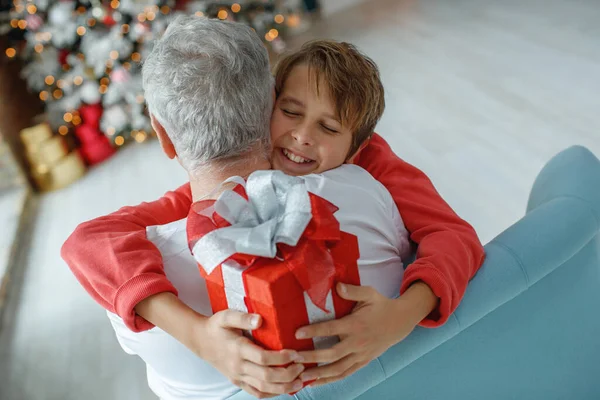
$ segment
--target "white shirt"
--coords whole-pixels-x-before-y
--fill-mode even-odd
[[[396,206],[389,192],[365,170],[353,165],[345,165],[321,174],[308,175],[304,177],[308,191],[324,198],[340,208],[334,215],[339,221],[341,230],[355,235],[358,239],[360,256],[358,263],[361,285],[373,287],[386,297],[393,298],[398,295],[404,270],[402,260],[410,255],[409,237]],[[145,332],[135,333],[129,330],[116,314],[107,313],[120,344],[127,353],[139,355],[146,362],[149,387],[163,400],[201,399],[224,399],[239,391],[227,378],[172,337],[157,327]],[[199,272],[197,263],[189,251],[186,230],[186,218],[166,225],[147,227],[147,236],[161,252],[166,276],[178,290],[180,299],[200,314],[211,316],[212,312],[204,280]]]

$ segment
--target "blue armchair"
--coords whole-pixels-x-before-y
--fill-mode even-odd
[[[325,399],[329,400],[444,399],[600,399],[600,161],[584,147],[574,146],[558,154],[541,171],[531,191],[526,216],[486,245],[486,262],[470,283],[462,303],[445,326],[434,329],[417,328],[411,335],[355,374],[339,382],[315,388],[306,388],[292,397],[301,400]],[[254,397],[240,391],[230,400],[247,400]],[[292,399],[289,395],[275,399]]]

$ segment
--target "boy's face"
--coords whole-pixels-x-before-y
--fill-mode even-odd
[[[283,89],[276,101],[271,120],[271,137],[273,146],[272,163],[273,168],[295,176],[313,173],[320,173],[340,166],[345,162],[352,143],[352,134],[349,129],[343,127],[337,117],[334,103],[330,98],[326,81],[319,82],[319,96],[313,81],[309,82],[309,68],[303,64],[293,68],[284,84]]]

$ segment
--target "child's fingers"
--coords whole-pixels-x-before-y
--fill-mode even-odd
[[[302,360],[297,352],[292,350],[288,350],[274,351],[266,350],[255,344],[249,341],[243,341],[240,350],[240,354],[243,359],[262,366],[272,366],[285,365],[294,362],[300,362]]]
[[[304,363],[333,363],[346,357],[356,351],[355,347],[353,345],[351,340],[342,340],[342,341],[327,349],[299,352],[299,354],[302,358]]]
[[[247,383],[247,384],[261,392],[267,394],[285,394],[297,391],[301,389],[303,385],[302,381],[298,379],[292,382],[286,383],[274,383],[266,382],[262,380],[248,375],[241,378]]]
[[[225,328],[232,328],[246,330],[252,330],[258,328],[262,322],[260,316],[255,314],[250,314],[237,311],[229,309],[218,312],[220,313],[214,314],[218,319],[220,325]]]
[[[248,361],[244,361],[242,367],[242,375],[256,378],[264,382],[273,383],[291,383],[298,379],[299,375],[304,371],[304,366],[301,364],[292,364],[287,367],[265,367]]]
[[[310,369],[302,373],[300,377],[304,382],[319,379],[335,377],[342,375],[346,371],[353,367],[356,362],[356,357],[350,355],[334,363],[313,368]]]
[[[305,326],[296,331],[296,339],[308,339],[318,337],[339,336],[348,333],[347,319],[348,315],[346,317],[339,319],[327,321]]]

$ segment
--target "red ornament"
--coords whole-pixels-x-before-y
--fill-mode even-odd
[[[116,22],[112,16],[111,14],[107,14],[103,19],[103,24],[110,27],[114,26],[116,23]]]
[[[100,119],[103,113],[103,109],[100,103],[89,105],[84,105],[79,109],[79,113],[84,125],[90,126],[99,130],[100,126]]]
[[[100,119],[104,110],[100,104],[80,106],[79,113],[83,123],[75,128],[75,134],[81,143],[80,152],[84,159],[88,165],[95,165],[105,160],[114,154],[115,150],[111,145],[108,139],[100,130]]]
[[[70,53],[69,51],[65,49],[61,49],[59,52],[58,60],[61,65],[63,65],[67,64],[67,58]]]

